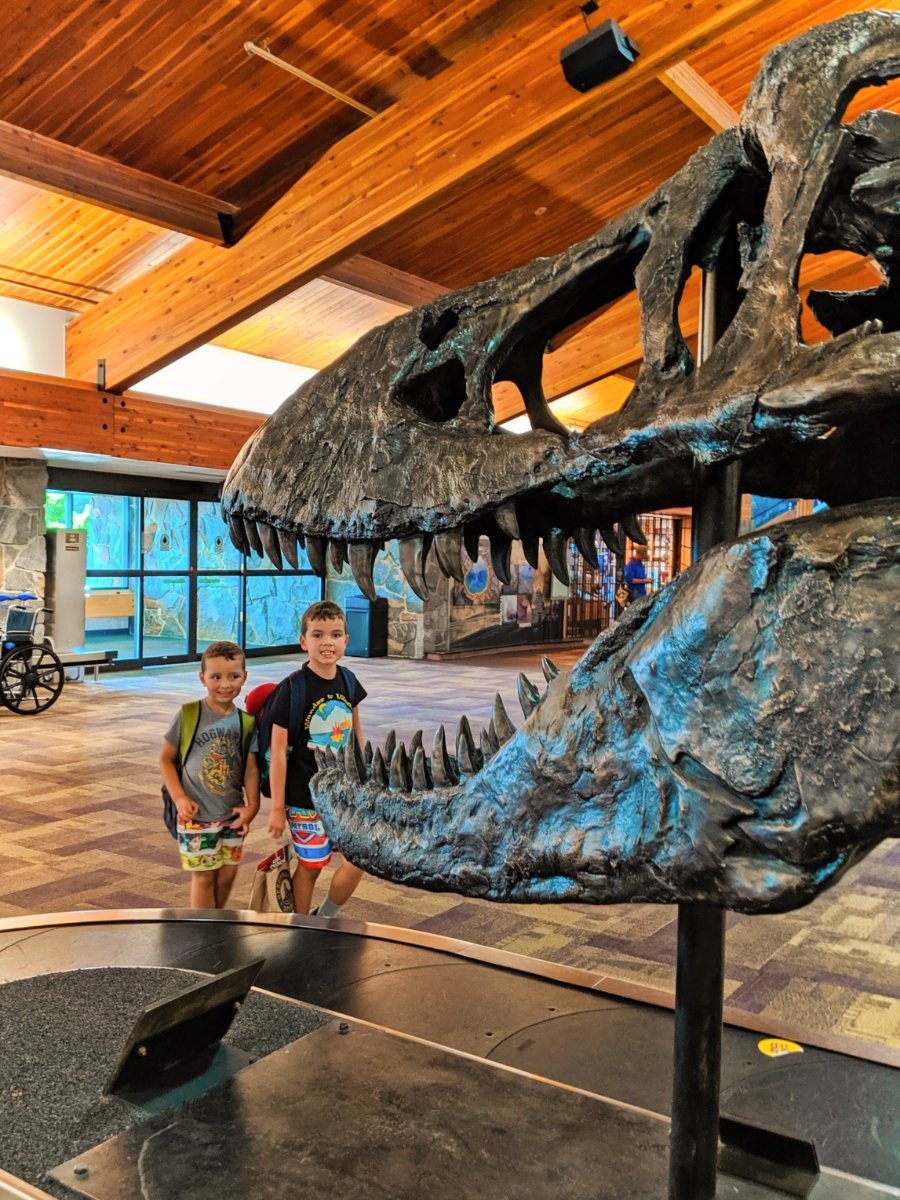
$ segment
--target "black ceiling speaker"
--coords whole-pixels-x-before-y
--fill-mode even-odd
[[[561,64],[567,82],[581,92],[585,92],[619,75],[632,65],[639,54],[637,45],[614,20],[608,19],[596,28],[562,49],[560,53]]]

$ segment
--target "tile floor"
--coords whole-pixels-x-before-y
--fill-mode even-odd
[[[0,708],[0,916],[84,909],[184,906],[188,887],[161,819],[157,762],[162,734],[178,704],[199,693],[194,666],[101,676],[101,683],[68,684],[55,708],[36,718],[20,718]],[[900,846],[890,840],[809,907],[780,917],[729,917],[726,970],[728,1003],[774,1019],[900,1047]],[[674,986],[675,909],[655,906],[501,905],[402,888],[367,877],[346,908],[346,916],[428,930],[670,989]],[[365,736],[382,740],[392,726],[406,739],[421,725],[429,739],[438,722],[452,729],[464,710],[475,728],[488,721],[493,693],[498,690],[517,721],[516,677],[520,669],[540,681],[539,655],[524,653],[433,663],[381,659],[348,661],[370,693],[361,711]],[[248,686],[283,677],[296,663],[288,660],[252,660]],[[258,861],[268,850],[263,819],[248,839],[247,861]],[[250,893],[250,870],[239,875],[234,898],[242,907]],[[568,667],[577,655],[568,651],[557,658]]]

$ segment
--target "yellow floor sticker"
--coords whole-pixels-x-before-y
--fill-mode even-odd
[[[803,1047],[795,1042],[784,1039],[769,1038],[761,1040],[758,1044],[759,1050],[764,1054],[770,1057],[778,1057],[789,1054],[803,1052]]]

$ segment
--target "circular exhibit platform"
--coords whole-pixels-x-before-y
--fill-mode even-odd
[[[5,1046],[0,1075],[0,1197],[85,1196],[100,1200],[260,1197],[353,1191],[367,1197],[589,1197],[593,1200],[660,1200],[666,1193],[673,1028],[670,995],[605,977],[418,931],[313,917],[166,910],[80,913],[0,920],[0,1022]],[[738,1125],[778,1131],[816,1143],[819,1176],[793,1180],[794,1195],[852,1200],[900,1195],[900,1053],[754,1022],[751,1015],[726,1010],[722,1071],[722,1113]],[[191,1091],[169,1092],[153,1102],[103,1093],[113,1066],[141,1011],[199,982],[248,965],[264,959],[254,986],[224,1039],[225,1066]],[[721,1173],[718,1196],[757,1200],[786,1194],[750,1165],[741,1178]],[[797,1043],[803,1049],[773,1059],[759,1049],[766,1035]]]

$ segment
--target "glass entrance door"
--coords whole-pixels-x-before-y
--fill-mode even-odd
[[[142,631],[141,657],[145,659],[186,659],[191,651],[192,608],[190,583],[191,571],[191,504],[189,500],[144,498],[141,540],[143,574]]]

